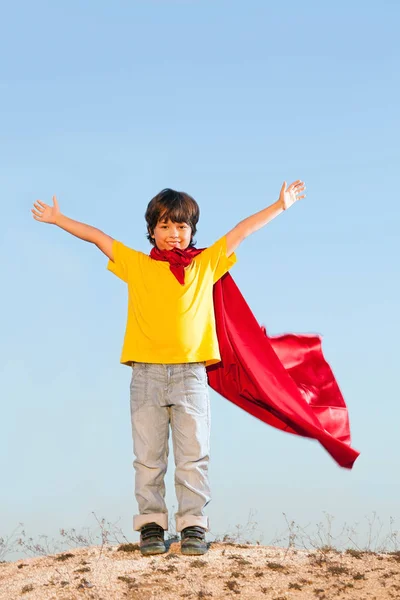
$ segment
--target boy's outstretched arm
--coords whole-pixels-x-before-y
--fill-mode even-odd
[[[91,226],[71,219],[61,214],[56,196],[53,196],[53,206],[50,206],[38,200],[34,203],[34,207],[31,211],[35,220],[56,225],[75,236],[85,241],[95,244],[109,259],[113,260],[113,251],[112,253],[113,238],[96,228]]]
[[[279,198],[275,203],[238,223],[226,236],[227,240],[227,256],[230,256],[237,248],[244,239],[265,225],[282,212],[288,208],[298,200],[304,198],[306,194],[299,196],[305,189],[304,181],[298,180],[290,184],[286,189],[286,182],[284,182],[281,189]]]

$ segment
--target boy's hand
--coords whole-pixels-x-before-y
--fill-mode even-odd
[[[31,209],[34,219],[45,223],[56,224],[57,217],[60,215],[60,211],[58,203],[56,196],[53,196],[53,206],[50,206],[38,200],[34,204],[35,209]]]
[[[305,197],[305,194],[300,196],[298,195],[305,190],[305,184],[301,180],[297,180],[289,185],[286,190],[286,180],[283,184],[280,193],[279,201],[284,211],[291,206],[297,201]]]
[[[284,210],[288,208],[298,200],[304,198],[305,194],[300,196],[298,195],[306,189],[303,181],[297,180],[286,189],[286,182],[283,183],[278,200],[266,208],[247,218],[242,221],[226,235],[227,245],[227,256],[234,252],[239,245],[245,238],[267,224]]]

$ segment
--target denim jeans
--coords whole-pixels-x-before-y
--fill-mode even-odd
[[[168,511],[165,501],[165,486],[164,479],[167,468],[169,449],[169,431],[171,427],[175,466],[175,488],[178,504],[178,510],[175,515],[177,533],[189,526],[197,525],[209,530],[208,517],[204,515],[204,509],[211,499],[208,476],[210,437],[210,404],[205,363],[158,364],[133,362],[130,395],[135,476],[135,494],[140,514],[134,516],[133,528],[137,531],[145,524],[153,522],[168,530]]]

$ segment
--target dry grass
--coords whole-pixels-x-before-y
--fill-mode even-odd
[[[138,544],[129,542],[117,526],[95,516],[100,531],[84,535],[73,530],[60,530],[61,544],[41,535],[40,543],[28,538],[23,530],[6,539],[0,539],[0,600],[75,600],[79,599],[106,600],[120,599],[133,600],[176,600],[180,598],[217,600],[221,598],[288,600],[299,599],[326,600],[342,598],[350,600],[400,598],[400,551],[398,547],[398,533],[391,518],[389,532],[385,534],[375,516],[369,520],[370,527],[363,547],[359,542],[354,528],[342,528],[335,532],[333,520],[330,516],[311,533],[309,527],[300,527],[285,517],[287,527],[274,545],[263,546],[258,539],[255,544],[248,541],[248,534],[254,533],[256,523],[250,520],[245,527],[237,526],[235,534],[215,536],[209,545],[209,552],[200,558],[181,555],[176,533],[172,533],[167,541],[168,553],[152,557],[142,557]],[[4,558],[15,547],[30,557],[7,563]]]
[[[41,600],[74,600],[85,598],[95,600],[119,600],[124,597],[130,600],[176,600],[180,598],[210,598],[214,600],[239,596],[243,600],[271,599],[326,600],[345,598],[349,600],[398,598],[400,590],[400,568],[396,555],[367,553],[361,558],[345,552],[325,552],[323,561],[316,560],[317,554],[313,552],[258,545],[248,545],[244,548],[221,542],[211,542],[208,553],[200,559],[181,555],[178,542],[171,542],[168,554],[145,558],[138,551],[122,550],[120,546],[78,548],[68,553],[25,559],[0,565],[0,600],[34,599]]]

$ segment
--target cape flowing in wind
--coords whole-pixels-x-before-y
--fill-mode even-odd
[[[226,273],[214,286],[213,291],[216,328],[221,358],[221,362],[207,367],[208,382],[211,388],[230,401],[267,424],[290,433],[318,440],[341,467],[351,468],[360,453],[350,447],[350,429],[347,407],[333,373],[322,352],[320,335],[291,334],[269,337],[264,327],[260,326],[230,274]],[[154,259],[169,262],[171,271],[180,283],[184,284],[184,269],[202,249],[190,248],[186,249],[160,250],[154,247],[149,255]]]

